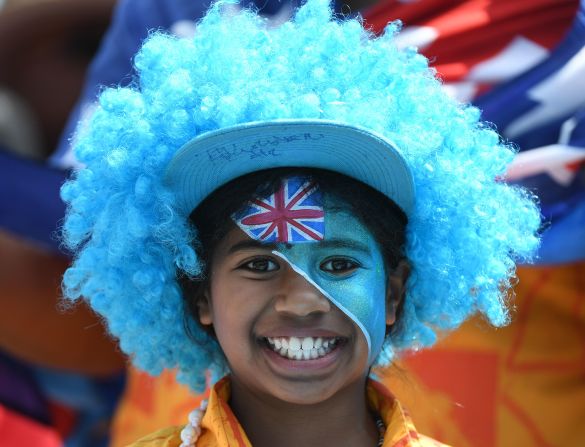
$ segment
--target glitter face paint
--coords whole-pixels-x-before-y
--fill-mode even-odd
[[[319,198],[325,211],[324,236],[322,240],[314,240],[309,243],[298,243],[293,240],[286,243],[278,243],[274,254],[282,259],[296,272],[316,288],[356,324],[363,334],[368,345],[368,356],[370,365],[380,351],[384,340],[386,331],[385,316],[386,275],[382,253],[372,234],[356,217],[346,210],[347,206],[332,198],[327,196]],[[338,274],[327,270],[328,261],[346,261],[357,267],[348,273]],[[246,231],[252,237],[263,242],[275,242],[258,237]],[[237,219],[243,220],[242,215],[233,218],[240,227]]]

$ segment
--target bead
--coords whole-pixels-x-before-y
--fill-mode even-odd
[[[189,414],[188,419],[191,425],[195,426],[198,425],[202,417],[202,412],[199,410],[194,410]]]
[[[189,423],[181,431],[180,435],[182,442],[179,447],[194,447],[197,440],[201,434],[201,430],[200,423],[208,404],[207,400],[202,400],[199,409],[194,410],[188,415]]]
[[[187,425],[182,430],[180,435],[183,442],[190,443],[192,442],[195,434],[195,430],[194,429],[191,425]]]

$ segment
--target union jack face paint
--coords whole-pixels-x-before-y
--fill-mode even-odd
[[[321,194],[317,185],[307,179],[296,177],[290,177],[282,180],[280,188],[273,194],[265,198],[256,198],[249,202],[246,208],[240,213],[233,216],[235,223],[247,234],[252,238],[259,241],[269,243],[298,243],[317,242],[323,240],[325,229],[324,213]]]

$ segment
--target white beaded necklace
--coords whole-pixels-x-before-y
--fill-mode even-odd
[[[189,421],[181,431],[180,435],[182,442],[179,447],[195,447],[197,439],[200,437],[201,431],[200,423],[207,408],[208,402],[207,400],[202,400],[199,408],[194,410],[189,414],[188,419]],[[376,415],[376,425],[378,429],[379,435],[377,447],[381,447],[383,445],[385,432],[386,430],[383,421]]]
[[[195,447],[196,442],[199,437],[201,433],[201,429],[200,424],[208,404],[207,400],[202,400],[199,408],[194,410],[189,414],[188,418],[189,422],[182,430],[180,435],[182,442],[179,447]]]

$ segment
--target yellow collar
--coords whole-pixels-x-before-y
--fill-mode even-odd
[[[211,389],[207,409],[201,423],[201,435],[196,443],[196,447],[252,447],[250,442],[228,404],[231,393],[231,380],[226,376]],[[371,409],[379,415],[386,426],[386,430],[383,447],[448,447],[440,443],[418,433],[411,419],[395,397],[380,383],[370,379],[367,384],[367,399]],[[181,444],[180,434],[182,427],[175,427],[161,430],[144,438],[132,445],[134,447],[175,447]]]
[[[231,393],[231,383],[228,376],[217,383],[212,389],[210,394],[208,408],[201,424],[202,432],[198,447],[252,447],[250,442],[228,404]],[[402,407],[399,401],[379,382],[369,379],[366,390],[368,402],[372,410],[379,414],[386,428],[383,447],[425,447],[430,445],[437,446],[442,445],[418,433],[410,417]]]

